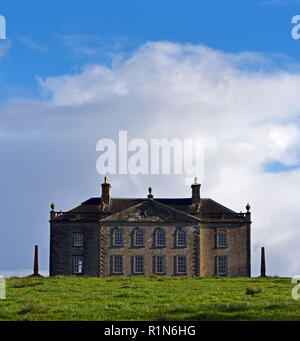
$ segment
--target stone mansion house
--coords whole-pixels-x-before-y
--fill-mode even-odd
[[[91,198],[75,208],[65,212],[55,212],[55,204],[51,204],[50,221],[50,276],[61,275],[91,276],[102,277],[117,275],[131,276],[140,275],[148,276],[153,274],[175,276],[179,275],[196,276],[250,276],[250,237],[251,217],[249,203],[246,207],[247,213],[237,213],[210,199],[200,197],[200,186],[195,178],[195,183],[191,185],[192,191],[190,198],[155,198],[150,187],[148,198],[111,198],[110,193],[111,187],[106,177],[102,187],[101,197]]]

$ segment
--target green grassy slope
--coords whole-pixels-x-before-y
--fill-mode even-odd
[[[289,278],[215,278],[157,277],[139,277],[84,278],[66,277],[44,278],[11,278],[6,281],[7,291],[7,300],[0,300],[0,320],[149,320],[300,320],[300,300],[292,300],[291,291],[294,285]]]

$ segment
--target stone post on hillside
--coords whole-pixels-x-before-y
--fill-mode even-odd
[[[261,277],[266,277],[266,272],[265,257],[265,249],[263,246],[261,249]]]
[[[33,269],[34,271],[33,276],[37,277],[41,276],[39,274],[39,270],[38,255],[38,245],[35,245],[34,261],[34,269]]]

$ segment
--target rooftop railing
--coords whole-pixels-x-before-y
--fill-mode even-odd
[[[102,212],[65,212],[59,211],[61,212],[54,212],[54,220],[63,221],[79,221],[77,220],[84,221],[92,221],[97,220],[104,216]]]
[[[61,211],[57,212],[51,212],[51,220],[62,221],[95,221],[114,213],[112,212],[108,213],[108,212],[66,212]],[[195,212],[189,213],[200,219],[217,220],[244,220],[248,219],[247,213],[233,213],[211,212],[198,212],[200,213]]]

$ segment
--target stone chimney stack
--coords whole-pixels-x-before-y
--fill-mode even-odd
[[[110,190],[111,186],[108,182],[108,178],[106,177],[105,176],[104,183],[100,186],[102,186],[102,196],[101,194],[102,203],[109,205],[110,201]]]
[[[195,176],[194,182],[191,186],[192,190],[192,203],[195,204],[200,204],[200,186],[202,185],[198,184],[197,176],[196,178]]]

